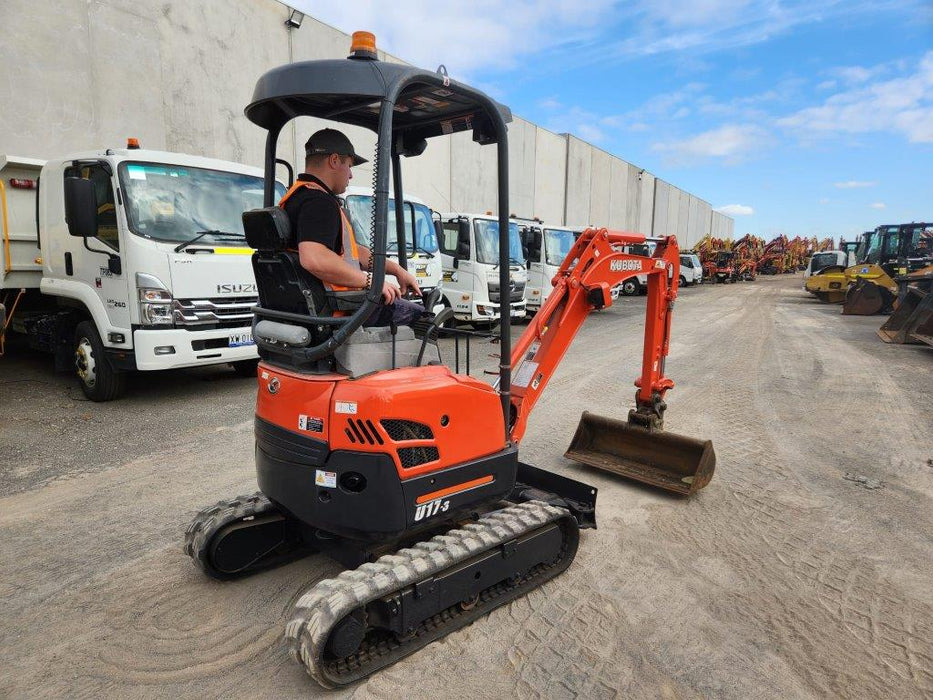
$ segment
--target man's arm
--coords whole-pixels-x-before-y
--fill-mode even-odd
[[[301,241],[298,246],[300,263],[304,269],[322,281],[334,285],[358,288],[365,288],[367,283],[367,274],[361,269],[354,270],[343,258],[322,244],[308,241]]]
[[[367,288],[368,276],[364,270],[358,268],[354,270],[344,259],[322,244],[314,242],[304,241],[299,243],[299,261],[303,268],[320,280],[329,284],[361,289]],[[392,304],[400,295],[399,288],[385,280],[383,286],[382,297],[385,304]],[[367,249],[366,254],[367,265],[369,258]],[[366,249],[360,248],[360,253]]]
[[[386,257],[385,269],[386,273],[395,276],[398,280],[403,294],[410,289],[420,295],[421,291],[416,279],[411,273],[404,269],[396,262]],[[361,266],[368,269],[371,254],[369,249],[365,246],[359,245],[358,248]]]

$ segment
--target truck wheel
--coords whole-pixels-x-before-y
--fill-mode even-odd
[[[687,282],[686,278],[682,275],[680,275],[679,278],[679,286],[683,287],[687,287]]]
[[[629,279],[622,283],[622,294],[626,296],[632,296],[637,295],[640,291],[640,284],[637,280],[633,279]]]
[[[75,333],[75,364],[76,372],[82,391],[87,398],[96,402],[105,402],[118,398],[124,390],[126,375],[114,369],[105,354],[104,346],[92,321],[83,321],[77,325]]]
[[[237,376],[247,378],[255,378],[257,373],[258,359],[239,361],[230,363]]]

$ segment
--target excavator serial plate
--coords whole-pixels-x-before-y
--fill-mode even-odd
[[[711,441],[696,439],[668,432],[650,431],[623,421],[595,415],[585,411],[582,415],[577,430],[564,457],[683,495],[690,495],[707,485],[712,478],[715,467],[715,455]]]

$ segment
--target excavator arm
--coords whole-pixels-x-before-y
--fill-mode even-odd
[[[635,275],[647,275],[647,301],[641,374],[636,380],[636,408],[629,414],[629,422],[651,430],[663,428],[664,395],[675,384],[664,375],[665,358],[668,354],[672,306],[677,294],[679,271],[679,251],[675,236],[669,236],[660,241],[650,257],[624,253],[626,246],[645,243],[646,237],[641,234],[611,231],[603,228],[584,230],[552,280],[553,290],[512,350],[511,415],[510,436],[515,443],[522,439],[530,413],[590,311],[611,306],[610,289]]]

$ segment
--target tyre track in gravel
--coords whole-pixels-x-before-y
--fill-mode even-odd
[[[808,365],[800,347],[786,347],[786,337],[775,338],[775,314],[747,313],[743,323],[746,332],[734,337],[728,355],[730,374],[758,383],[759,391],[749,392],[722,383],[711,392],[719,433],[730,437],[717,446],[721,466],[716,477],[729,489],[739,508],[691,522],[689,530],[679,517],[658,517],[655,523],[662,532],[704,551],[712,551],[750,578],[746,591],[729,593],[729,610],[767,627],[779,644],[780,652],[801,675],[813,693],[867,697],[901,693],[912,696],[933,692],[929,636],[921,636],[933,618],[933,610],[925,602],[906,598],[869,560],[850,550],[851,544],[830,529],[814,539],[814,526],[830,524],[840,516],[832,503],[837,494],[813,491],[811,478],[802,478],[799,466],[789,469],[786,464],[806,465],[807,443],[795,443],[793,436],[768,430],[770,425],[784,425],[775,415],[777,383],[767,368],[781,365],[774,355],[782,353],[793,366]],[[782,284],[760,286],[761,293],[774,297],[782,294]],[[716,355],[698,348],[713,372]],[[853,633],[853,618],[861,621],[866,634]],[[882,363],[864,360],[876,373],[883,372]],[[697,540],[692,533],[706,529],[712,536]],[[818,371],[807,376],[819,391]],[[774,304],[758,303],[754,309],[774,309]],[[845,489],[844,482],[836,481],[836,492]],[[846,348],[836,347],[829,352],[843,352]],[[865,371],[856,365],[854,375]],[[892,408],[881,403],[886,414]],[[844,364],[844,355],[834,358]]]

